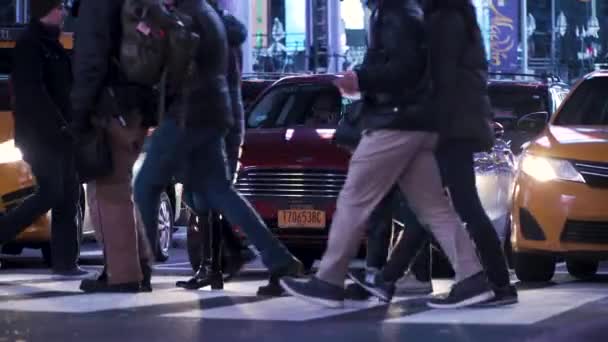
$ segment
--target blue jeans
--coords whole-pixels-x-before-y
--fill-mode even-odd
[[[234,188],[229,175],[224,147],[224,133],[216,128],[180,128],[174,119],[168,118],[163,120],[150,139],[143,164],[135,179],[134,196],[142,216],[143,221],[148,231],[156,227],[160,195],[165,187],[179,170],[183,170],[184,186],[192,191],[193,208],[197,214],[205,213],[209,210],[214,210],[224,215],[228,221],[237,226],[247,235],[249,241],[260,251],[262,260],[271,273],[279,272],[290,265],[294,260],[292,255],[272,234],[252,207]]]

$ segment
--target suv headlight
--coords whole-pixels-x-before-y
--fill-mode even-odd
[[[11,139],[0,144],[0,163],[12,163],[17,162],[22,160],[22,154],[20,150],[15,145],[14,140]]]
[[[572,163],[566,160],[555,159],[537,156],[530,154],[526,154],[521,162],[521,170],[538,181],[545,182],[555,180],[561,180],[585,183],[585,180],[572,164]]]

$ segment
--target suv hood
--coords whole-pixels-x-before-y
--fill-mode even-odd
[[[332,129],[297,128],[291,129],[279,128],[281,129],[255,129],[247,130],[241,161],[243,167],[282,168],[304,168],[319,169],[346,170],[350,156],[346,151],[332,143],[331,138]]]
[[[541,136],[534,140],[529,149],[531,152],[558,158],[576,160],[604,162],[608,161],[608,126],[556,126],[550,125]]]

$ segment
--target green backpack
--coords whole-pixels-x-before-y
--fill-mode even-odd
[[[198,46],[199,37],[192,29],[192,21],[190,17],[176,10],[169,12],[163,4],[162,0],[125,0],[122,9],[121,17],[122,27],[122,35],[118,65],[129,82],[152,87],[156,87],[167,81],[172,87],[179,88],[192,69],[194,55]]]

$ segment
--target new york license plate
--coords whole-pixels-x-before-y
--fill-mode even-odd
[[[305,209],[292,209],[288,210],[278,210],[278,224],[279,228],[316,228],[321,229],[326,227],[326,216],[324,211]]]

